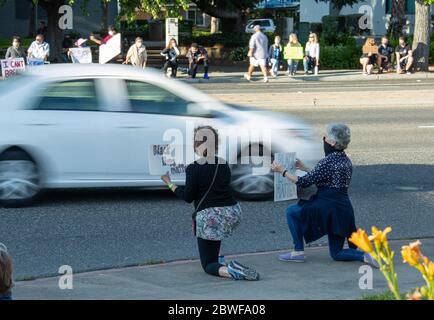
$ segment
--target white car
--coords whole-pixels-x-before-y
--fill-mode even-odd
[[[260,26],[262,31],[265,32],[270,33],[274,33],[276,29],[276,27],[273,20],[271,19],[255,19],[253,20],[249,20],[245,28],[245,32],[248,33],[254,33],[254,29],[253,31],[254,26],[258,25]]]
[[[164,187],[159,174],[153,168],[156,164],[151,151],[154,146],[167,145],[167,129],[175,130],[190,138],[195,125],[211,125],[222,131],[233,129],[235,133],[245,129],[255,132],[272,129],[271,151],[261,140],[255,140],[262,152],[297,152],[297,156],[313,165],[320,157],[320,147],[310,126],[299,120],[284,114],[271,113],[260,109],[226,105],[179,80],[168,79],[157,71],[143,70],[121,65],[97,65],[59,64],[35,68],[21,76],[0,83],[0,204],[4,206],[20,206],[30,204],[42,189],[97,187]],[[246,164],[241,164],[240,160],[247,155],[251,161],[254,156],[248,151],[254,143],[235,139],[236,149],[226,157],[232,168],[233,188],[236,195],[250,199],[268,197],[273,193],[273,177],[268,166],[263,174],[253,173],[256,165],[250,161]],[[174,182],[180,185],[184,184],[185,176],[182,172],[173,176]],[[188,137],[181,145],[186,155],[191,144]]]

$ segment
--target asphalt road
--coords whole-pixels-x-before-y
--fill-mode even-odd
[[[197,84],[198,87],[226,101],[243,103],[286,112],[305,119],[315,127],[320,137],[326,124],[333,121],[344,121],[353,129],[352,145],[348,152],[354,164],[354,175],[350,192],[359,226],[367,228],[374,224],[380,227],[393,226],[392,238],[434,237],[434,98],[434,82],[411,83],[406,82],[395,83],[346,83],[261,84]],[[47,192],[34,207],[19,209],[0,209],[0,242],[6,243],[14,258],[16,279],[23,279],[36,276],[56,274],[61,265],[71,265],[74,272],[198,257],[194,240],[191,235],[190,225],[191,207],[177,200],[167,191],[123,190],[76,190]],[[282,249],[290,246],[291,238],[287,229],[283,212],[288,203],[242,202],[244,220],[235,236],[223,244],[224,253],[229,254]]]

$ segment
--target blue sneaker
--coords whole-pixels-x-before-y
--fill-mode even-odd
[[[227,268],[229,273],[234,280],[243,280],[256,281],[260,279],[259,273],[256,272],[256,270],[244,266],[235,261],[231,261],[229,264]]]
[[[305,262],[305,256],[304,252],[300,253],[298,253],[295,251],[279,255],[278,258],[280,261],[291,262],[295,262],[300,263]]]
[[[369,265],[376,269],[379,269],[379,266],[377,262],[369,253],[365,253],[364,256],[364,262]]]
[[[218,263],[221,265],[226,265],[225,258],[225,256],[219,256],[218,259]]]
[[[207,80],[209,79],[209,77],[208,73],[205,73],[203,78]]]

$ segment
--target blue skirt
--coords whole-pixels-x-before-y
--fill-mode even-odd
[[[298,204],[301,206],[301,220],[303,233],[306,243],[315,241],[328,234],[332,234],[344,238],[349,238],[356,229],[354,211],[346,188],[339,189],[322,187],[318,189],[317,193],[308,200],[300,200]]]

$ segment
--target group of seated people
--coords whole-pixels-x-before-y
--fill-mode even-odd
[[[378,73],[387,72],[393,70],[395,64],[395,69],[398,74],[404,73],[411,74],[411,69],[413,65],[413,58],[411,46],[407,42],[406,38],[403,36],[399,37],[399,43],[395,49],[389,44],[389,40],[387,36],[383,36],[381,39],[381,43],[378,47],[374,38],[368,37],[362,49],[363,53],[360,59],[360,63],[362,66],[362,71],[364,75],[372,74],[375,64],[378,68]]]

